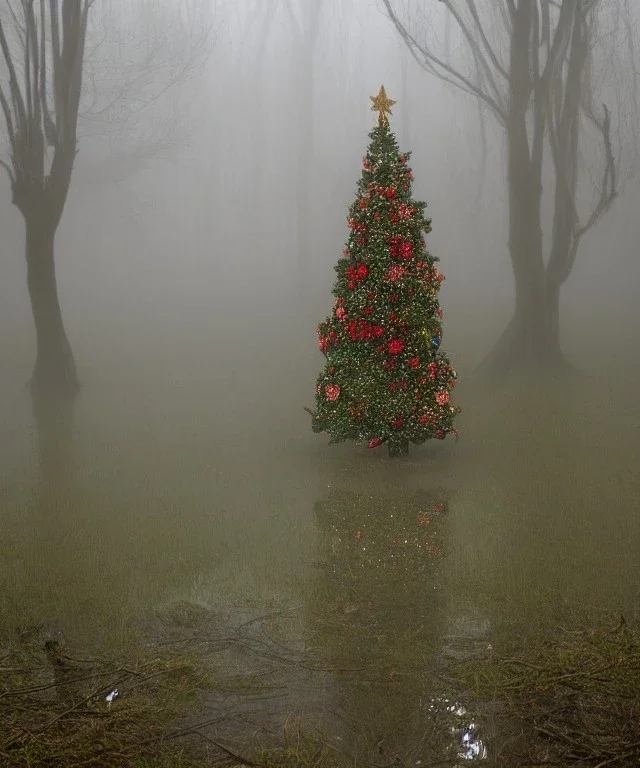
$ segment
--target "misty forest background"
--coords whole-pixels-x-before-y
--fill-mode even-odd
[[[596,33],[603,43],[589,69],[596,107],[608,103],[619,196],[581,241],[574,266],[561,290],[561,345],[567,359],[587,375],[579,380],[547,380],[547,363],[509,387],[501,371],[487,389],[470,376],[494,346],[514,312],[514,279],[510,259],[506,135],[485,103],[424,71],[418,46],[411,52],[389,16],[390,7],[420,45],[426,40],[453,54],[484,87],[492,81],[478,58],[466,56],[447,3],[436,4],[423,19],[412,3],[341,0],[190,3],[186,17],[168,0],[97,3],[87,37],[85,91],[78,123],[78,154],[55,242],[59,299],[82,386],[75,407],[73,427],[74,491],[66,490],[56,519],[26,516],[39,471],[28,382],[36,355],[33,322],[25,278],[24,224],[5,173],[0,182],[0,503],[18,567],[4,573],[3,612],[10,621],[23,621],[26,613],[64,621],[79,632],[96,623],[96,603],[104,608],[104,627],[131,604],[180,592],[204,599],[292,590],[316,550],[314,506],[330,486],[390,491],[445,482],[457,492],[450,508],[451,581],[462,595],[470,577],[493,593],[506,589],[525,602],[549,590],[622,607],[638,605],[637,436],[639,407],[638,320],[640,193],[637,182],[635,8],[627,5],[629,28],[603,1]],[[440,297],[445,312],[443,345],[460,376],[460,442],[421,449],[404,469],[353,446],[331,446],[313,433],[303,407],[311,404],[320,357],[314,328],[330,312],[333,269],[347,238],[346,218],[375,116],[368,101],[382,83],[397,102],[391,122],[402,150],[411,150],[415,197],[428,201],[434,229],[427,242],[446,278]],[[587,214],[602,181],[602,135],[596,130],[582,135],[578,203]],[[553,196],[542,198],[542,237],[548,250],[553,230]],[[541,171],[544,193],[555,187],[549,154]]]

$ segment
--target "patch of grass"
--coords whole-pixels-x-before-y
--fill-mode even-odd
[[[272,685],[262,670],[229,675],[229,659],[222,653],[239,645],[276,664],[294,664],[299,656],[295,651],[289,660],[285,646],[278,646],[280,656],[263,640],[233,635],[191,635],[188,631],[169,642],[140,644],[130,650],[126,662],[119,653],[116,660],[67,656],[56,634],[33,627],[19,632],[14,640],[0,644],[0,764],[18,768],[88,767],[110,768],[211,768],[221,765],[254,768],[325,767],[351,764],[318,735],[303,733],[299,725],[296,734],[287,726],[283,736],[266,746],[233,748],[215,738],[216,723],[234,721],[234,696],[263,696]],[[224,703],[211,707],[210,693],[223,694]],[[120,694],[108,705],[105,696],[116,688]],[[169,625],[175,625],[172,607]],[[150,635],[157,640],[157,626]]]
[[[333,745],[316,729],[305,729],[298,718],[292,718],[285,723],[282,742],[279,746],[261,750],[256,759],[255,766],[261,768],[350,768],[355,766],[357,762],[354,758],[341,751]]]
[[[291,745],[262,752],[257,760],[260,768],[345,768],[353,765],[353,762],[328,745],[323,744],[321,740],[311,737],[301,737],[300,743],[295,746]]]
[[[489,660],[472,660],[459,664],[453,671],[453,677],[467,698],[490,703],[500,714],[496,717],[497,743],[493,756],[499,766],[524,765],[570,766],[579,765],[595,768],[636,768],[640,763],[640,627],[620,619],[613,625],[600,623],[593,628],[557,629],[553,640],[539,638],[518,653],[512,646],[508,655],[497,654]]]
[[[191,657],[138,659],[127,665],[118,665],[105,661],[69,659],[53,648],[50,660],[36,658],[22,647],[3,652],[1,663],[5,682],[0,689],[0,763],[16,768],[40,766],[100,766],[106,768],[127,765],[152,768],[186,768],[208,764],[207,750],[187,728],[182,732],[176,727],[193,708],[201,691],[213,685],[207,672]],[[116,687],[121,696],[108,707],[104,696]]]

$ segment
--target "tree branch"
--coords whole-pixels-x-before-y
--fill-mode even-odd
[[[493,64],[495,69],[508,81],[508,74],[505,68],[500,62],[487,37],[479,16],[475,3],[475,0],[467,0],[467,4],[488,56]],[[451,3],[447,1],[446,4],[451,9]]]
[[[0,159],[0,167],[4,168],[9,177],[10,181],[12,185],[15,184],[15,177],[13,172],[9,165],[4,161]]]
[[[504,75],[508,81],[507,73],[499,62],[487,40],[486,41],[486,46],[490,52],[489,54],[495,62],[493,71],[491,68],[481,47],[477,42],[471,30],[449,0],[440,0],[445,5],[456,22],[467,42],[472,54],[479,64],[484,76],[488,82],[495,99],[500,104],[501,110],[505,110],[505,102],[504,95],[498,86],[494,74],[495,71]],[[486,39],[478,17],[477,23],[481,38]],[[467,0],[467,4],[475,10],[474,0]]]
[[[568,256],[564,271],[561,276],[561,284],[567,280],[575,261],[580,240],[602,217],[609,209],[618,195],[617,182],[617,174],[610,136],[610,112],[606,104],[603,104],[604,118],[601,124],[593,114],[588,115],[589,119],[596,124],[601,131],[605,156],[605,164],[599,197],[584,225],[578,227],[575,233],[571,249]]]
[[[396,28],[416,62],[427,71],[439,79],[450,84],[459,89],[484,101],[490,108],[501,124],[506,124],[506,110],[491,95],[475,84],[466,76],[428,50],[426,46],[420,45],[400,20],[392,8],[390,0],[383,0],[388,16]]]
[[[34,9],[34,0],[30,0],[26,17],[26,25],[28,32],[28,37],[27,48],[29,41],[31,50],[30,58],[32,71],[31,75],[32,85],[32,107],[31,111],[35,122],[39,127],[42,122],[41,86],[40,81],[40,77],[42,69],[40,63],[40,53],[45,47],[46,35],[45,28],[41,26],[39,40],[37,20]]]
[[[553,248],[547,271],[549,275],[561,285],[566,281],[573,267],[581,239],[600,219],[611,206],[617,195],[617,175],[610,134],[611,126],[610,114],[607,106],[603,104],[604,116],[601,121],[596,117],[591,106],[592,95],[589,62],[592,40],[589,16],[594,7],[594,2],[576,6],[572,24],[571,43],[566,66],[566,79],[558,75],[550,97],[553,103],[549,116],[549,136],[556,176],[556,211],[562,210],[564,237],[568,239],[565,247]],[[581,111],[601,132],[605,160],[600,193],[585,223],[581,226],[576,204],[578,165],[579,120]]]
[[[60,78],[61,74],[60,59],[60,34],[58,10],[58,0],[49,0],[50,27],[51,39],[52,62],[51,67],[53,91],[53,99],[55,119],[56,133],[58,135],[61,128],[61,118],[58,111],[58,108],[62,101],[61,94],[61,87]]]
[[[26,121],[26,111],[23,96],[19,84],[13,59],[8,44],[3,22],[0,18],[0,46],[9,74],[9,88],[14,108],[16,111],[16,118],[17,127],[24,125]]]
[[[116,123],[121,130],[138,129],[137,115],[159,99],[178,82],[184,81],[209,49],[214,19],[206,10],[201,17],[199,0],[191,0],[185,13],[185,0],[168,22],[166,13],[171,7],[169,0],[148,0],[149,9],[158,12],[151,16],[142,0],[128,5],[131,23],[144,32],[144,43],[137,47],[133,63],[123,60],[120,72],[114,72],[120,61],[111,49],[101,62],[92,50],[91,65],[86,66],[87,36],[95,43],[96,38],[89,27],[89,13],[101,4],[89,0],[0,0],[0,66],[6,74],[0,85],[0,119],[6,126],[9,152],[2,165],[12,183],[15,203],[22,211],[39,212],[55,221],[62,214],[77,152],[78,123],[85,117],[80,108],[91,98],[92,75],[106,73],[103,83],[93,89],[104,103],[112,93],[115,97],[98,113],[90,116],[105,122]],[[172,144],[185,127],[178,116],[175,130],[154,127],[153,141],[145,146],[150,153],[161,149],[161,133]],[[121,33],[122,14],[118,14],[114,32]],[[48,164],[47,147],[54,148]],[[105,11],[105,30],[111,18]],[[122,39],[108,41],[120,45]]]
[[[121,125],[134,121],[137,115],[158,101],[179,82],[185,81],[205,57],[213,37],[214,22],[194,18],[189,20],[189,27],[179,30],[187,36],[177,50],[172,50],[172,46],[178,38],[178,30],[174,27],[169,34],[151,30],[148,34],[143,58],[136,62],[132,71],[120,71],[116,77],[116,84],[107,98],[100,101],[94,97],[94,104],[82,109],[80,116],[82,121],[109,123],[117,122]],[[110,55],[104,63],[98,60],[96,45],[91,56],[94,67],[99,65],[106,70],[113,69]],[[91,67],[87,67],[84,76],[93,85],[95,78]],[[101,45],[109,38],[106,30]],[[192,0],[191,7],[197,7],[196,0]],[[94,96],[98,89],[93,87]]]
[[[23,71],[23,76],[25,92],[26,114],[27,120],[30,124],[34,119],[34,101],[32,95],[34,88],[34,84],[32,84],[32,76],[31,59],[32,47],[33,29],[30,23],[29,10],[33,8],[29,2],[25,4],[23,0],[23,10],[25,17],[25,39],[23,47],[24,66]]]
[[[539,46],[547,50],[549,50],[551,43],[551,22],[549,8],[549,4],[542,2],[540,5],[540,10],[541,20],[540,29]]]
[[[548,88],[549,83],[556,73],[558,68],[564,60],[569,43],[571,28],[571,4],[567,2],[563,2],[561,7],[555,32],[548,53],[546,63],[539,79],[540,87],[543,91]]]
[[[48,106],[46,82],[47,75],[46,54],[46,19],[45,0],[40,0],[40,15],[41,37],[40,41],[41,45],[40,60],[40,92],[39,96],[42,113],[43,126],[45,137],[49,146],[56,146],[58,141],[56,127]]]
[[[16,145],[15,128],[14,130],[13,118],[10,106],[5,94],[0,83],[0,103],[4,116],[11,149],[12,153],[15,149]]]

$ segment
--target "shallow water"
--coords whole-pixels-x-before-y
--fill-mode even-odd
[[[76,411],[73,480],[61,498],[43,503],[37,496],[28,399],[15,384],[4,392],[1,511],[3,532],[0,572],[0,619],[5,633],[35,625],[58,631],[74,646],[118,646],[135,641],[137,623],[146,610],[181,599],[224,613],[229,626],[267,615],[253,626],[260,636],[306,655],[305,665],[283,669],[284,661],[244,655],[226,660],[239,671],[262,671],[275,685],[252,699],[240,732],[269,735],[295,714],[322,720],[335,738],[378,753],[426,760],[448,736],[450,724],[428,727],[430,707],[444,713],[451,704],[433,704],[447,694],[436,684],[437,672],[449,661],[484,652],[501,636],[565,617],[568,609],[640,613],[640,517],[638,511],[640,380],[636,371],[598,374],[578,381],[549,378],[533,386],[526,381],[484,389],[465,381],[456,392],[463,410],[460,439],[413,449],[408,460],[389,460],[383,451],[350,445],[327,446],[326,437],[313,435],[302,407],[314,371],[292,371],[249,349],[258,359],[202,371],[192,350],[170,368],[161,361],[137,375],[135,366],[88,368]],[[238,720],[227,729],[238,737]]]

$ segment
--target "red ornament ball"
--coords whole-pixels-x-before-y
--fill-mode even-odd
[[[325,386],[325,395],[329,401],[336,401],[340,397],[341,389],[340,385],[334,384],[329,384]]]

